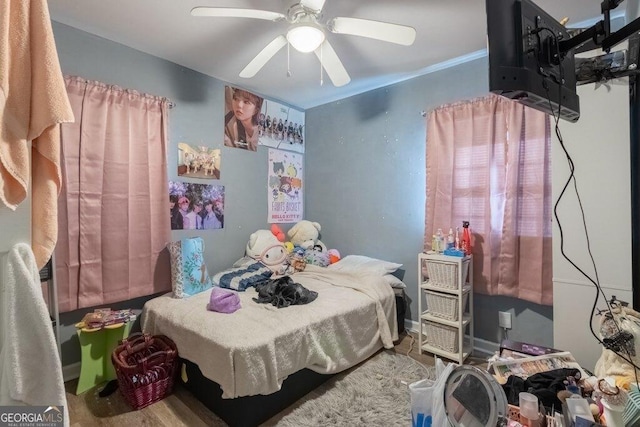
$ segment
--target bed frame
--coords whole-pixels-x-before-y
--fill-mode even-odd
[[[267,395],[244,396],[231,399],[223,399],[219,384],[205,377],[200,370],[197,364],[182,358],[187,376],[187,381],[183,383],[186,389],[190,391],[195,397],[230,426],[247,427],[259,425],[274,416],[331,378],[336,374],[321,374],[308,369],[303,369],[287,377],[278,392]],[[398,323],[398,336],[404,331],[404,317],[406,310],[406,301],[404,292],[396,294],[396,308]]]
[[[247,427],[256,426],[268,420],[332,377],[332,374],[320,374],[305,368],[289,376],[283,383],[280,391],[267,395],[246,396],[229,399],[222,399],[222,390],[217,383],[203,376],[197,365],[187,360],[181,359],[185,367],[188,380],[184,385],[195,397],[230,426]]]

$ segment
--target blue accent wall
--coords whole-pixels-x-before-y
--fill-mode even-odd
[[[404,278],[410,303],[407,318],[418,320],[417,255],[423,248],[425,213],[426,118],[420,114],[441,105],[488,95],[488,66],[487,57],[473,61],[307,110],[306,195],[307,218],[322,224],[322,241],[330,248],[336,248],[343,254],[361,254],[404,264]],[[513,329],[509,338],[549,346],[553,344],[552,307],[546,307],[507,297],[489,297],[475,294],[475,337],[497,344],[503,337],[498,322],[498,311],[510,311],[513,315]]]

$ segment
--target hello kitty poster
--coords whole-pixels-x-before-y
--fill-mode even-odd
[[[295,223],[303,219],[303,155],[296,153],[273,149],[269,149],[268,162],[268,223]]]

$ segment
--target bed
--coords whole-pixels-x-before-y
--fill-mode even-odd
[[[210,292],[203,292],[184,299],[177,299],[168,294],[151,300],[144,305],[142,316],[142,328],[145,333],[166,335],[176,342],[180,356],[185,360],[187,378],[186,387],[230,425],[255,425],[267,419],[330,377],[365,360],[382,348],[391,348],[398,337],[398,312],[396,308],[396,294],[382,276],[368,271],[342,271],[308,265],[305,271],[290,275],[294,281],[318,293],[317,299],[309,304],[291,306],[279,309],[269,304],[259,304],[253,301],[257,294],[253,288],[239,293],[242,308],[230,315],[206,310]],[[245,411],[245,403],[252,408]],[[260,414],[255,413],[258,406]]]

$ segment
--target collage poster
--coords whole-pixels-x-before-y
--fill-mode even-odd
[[[255,152],[258,145],[297,152],[304,153],[305,112],[304,112],[270,100],[238,87],[225,86],[224,146],[242,149]]]
[[[268,223],[294,223],[303,219],[303,156],[300,154],[273,149],[269,149],[268,182]]]
[[[225,187],[220,185],[212,185],[198,184],[186,182],[169,181],[169,194],[170,204],[171,226],[171,230],[181,230],[185,229],[196,230],[207,230],[220,229],[224,227],[224,201]]]

